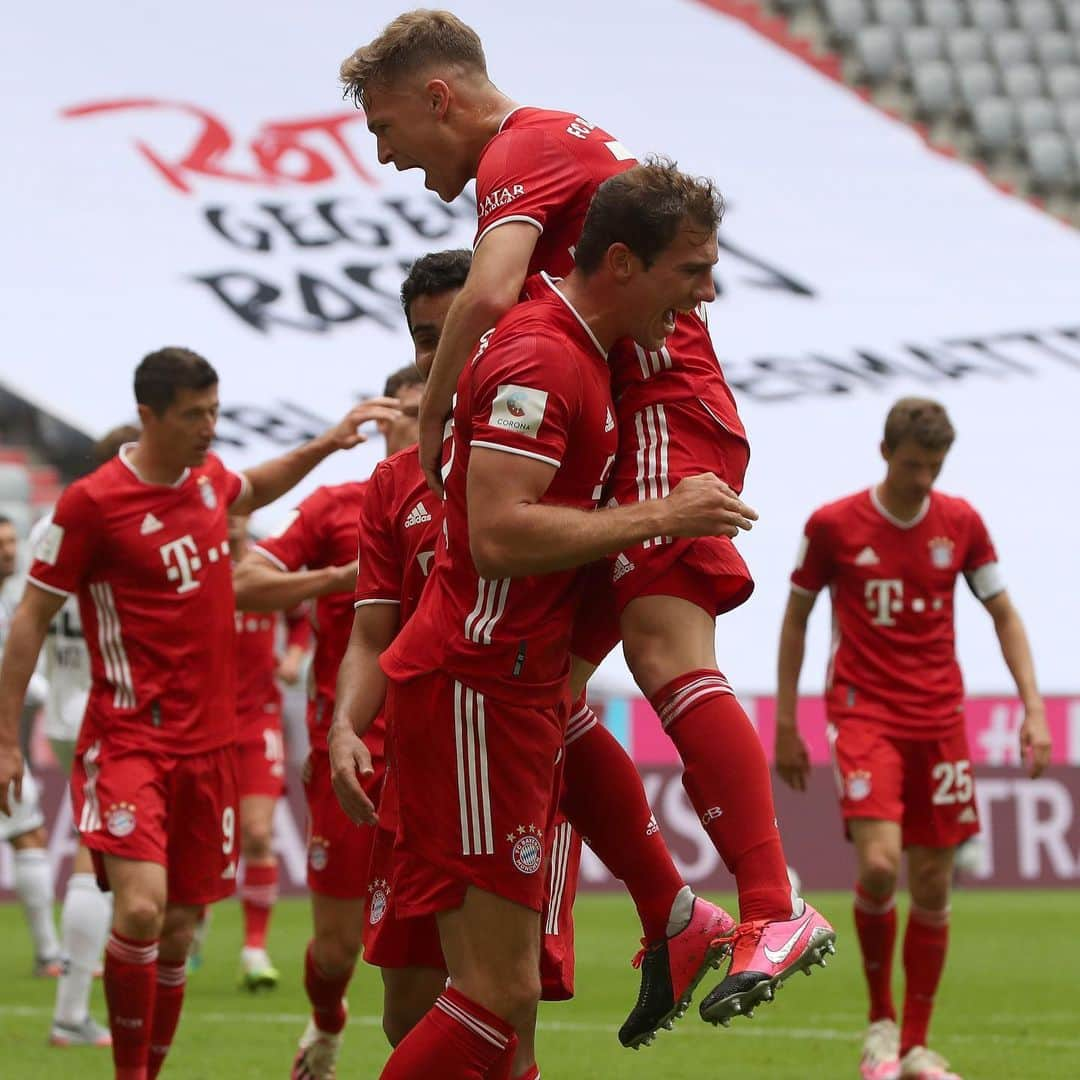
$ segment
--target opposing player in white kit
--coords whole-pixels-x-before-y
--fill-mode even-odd
[[[35,953],[35,975],[53,978],[61,973],[60,945],[53,920],[53,882],[46,851],[48,840],[44,816],[41,810],[38,786],[28,768],[24,777],[20,800],[10,794],[11,814],[0,811],[0,841],[10,842],[14,852],[14,879],[15,892],[23,906],[33,941]],[[14,525],[8,517],[0,516],[0,655],[5,644],[11,619],[23,588],[22,576],[16,574],[18,559],[18,540]],[[45,695],[45,681],[36,673],[27,690],[26,707],[35,708],[43,702]]]

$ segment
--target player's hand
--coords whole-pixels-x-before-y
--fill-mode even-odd
[[[342,593],[352,593],[355,589],[358,570],[358,561],[354,560],[350,563],[341,565],[332,568],[333,572],[328,584],[320,595]]]
[[[299,681],[303,657],[303,653],[290,649],[285,654],[279,661],[275,673],[277,680],[289,686],[295,686]]]
[[[360,779],[374,775],[369,751],[363,741],[346,722],[335,721],[330,728],[327,739],[330,761],[332,785],[342,809],[353,823],[359,825],[377,825],[378,817],[373,803],[363,790]]]
[[[423,473],[430,489],[438,496],[443,496],[442,467],[444,436],[447,415],[441,405],[431,400],[426,393],[421,400],[418,422],[418,452]]]
[[[807,746],[795,727],[778,727],[776,732],[775,749],[775,762],[778,773],[782,780],[796,791],[802,792],[806,790],[810,767],[810,760]]]
[[[339,423],[326,432],[326,437],[335,449],[350,449],[366,441],[367,436],[358,429],[365,423],[380,420],[390,422],[398,420],[401,415],[400,403],[396,398],[378,397],[360,403],[354,406]]]
[[[1051,759],[1051,740],[1044,707],[1041,703],[1036,706],[1025,709],[1025,717],[1019,732],[1021,757],[1026,767],[1029,777],[1034,778],[1040,776],[1049,764]]]
[[[24,772],[24,766],[22,753],[17,746],[0,747],[0,812],[10,816],[13,810],[13,801],[20,801],[22,796],[22,780]]]
[[[743,531],[749,531],[758,517],[756,510],[744,503],[726,483],[710,472],[683,479],[663,501],[671,520],[663,529],[663,534],[682,537],[721,536],[733,538]]]

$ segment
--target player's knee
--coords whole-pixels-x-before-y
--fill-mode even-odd
[[[527,1024],[535,1012],[540,1000],[542,990],[539,972],[528,969],[523,969],[514,973],[504,980],[496,991],[499,1003],[498,1007],[492,1010],[503,1016],[516,1027]]]
[[[270,821],[254,821],[244,823],[241,839],[242,854],[248,862],[252,860],[265,861],[272,853],[272,827]]]
[[[635,629],[625,637],[623,642],[625,659],[640,690],[648,697],[681,673],[679,657],[673,654],[671,643],[662,635]]]
[[[116,899],[114,920],[117,928],[121,933],[136,940],[149,940],[161,937],[164,921],[164,901],[147,892],[128,895]]]
[[[319,969],[327,976],[333,978],[343,976],[355,966],[361,948],[361,934],[350,930],[339,930],[335,932],[317,935],[314,952],[314,959]]]
[[[865,891],[876,897],[887,897],[895,891],[899,867],[899,855],[886,848],[874,848],[864,854],[861,861],[860,876],[860,883]]]
[[[385,1035],[391,1047],[396,1047],[408,1034],[423,1015],[416,1015],[416,1010],[410,1007],[409,1003],[393,1002],[388,1000],[384,1004],[382,1027]]]
[[[934,866],[927,866],[918,868],[909,867],[909,889],[914,905],[929,911],[941,911],[947,908],[950,900],[951,882],[951,874],[948,868]]]

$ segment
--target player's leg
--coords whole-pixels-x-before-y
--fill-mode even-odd
[[[440,967],[408,967],[404,968],[382,968],[382,977],[384,988],[383,1019],[383,1030],[392,1048],[396,1047],[430,1010],[446,985],[447,971]]]
[[[277,986],[279,976],[267,953],[266,942],[271,913],[278,896],[278,863],[273,847],[273,817],[277,797],[264,794],[247,794],[240,798],[241,851],[244,862],[244,875],[240,890],[244,919],[244,944],[241,955],[241,986],[253,991]]]
[[[60,930],[63,971],[58,981],[50,1043],[55,1046],[88,1045],[108,1046],[112,1043],[108,1029],[97,1023],[89,1014],[89,1002],[94,975],[99,969],[112,915],[112,896],[98,887],[90,851],[80,841],[75,853],[61,911]],[[68,777],[72,774],[75,752],[74,739],[50,737],[49,741],[55,757]]]
[[[439,913],[439,932],[452,984],[440,995],[435,1004],[394,1051],[382,1074],[384,1080],[402,1080],[435,1075],[449,1079],[520,1075],[534,1064],[532,1042],[535,1013],[541,990],[539,971],[540,914],[535,910],[470,885],[460,907]],[[523,1054],[518,1054],[518,1041],[522,1036]]]
[[[581,695],[572,710],[566,737],[563,796],[559,807],[611,873],[624,882],[636,906],[643,930],[642,951],[634,958],[642,973],[638,1000],[618,1034],[623,1045],[636,1048],[651,1041],[657,1030],[683,1015],[698,982],[727,950],[712,943],[734,930],[735,922],[724,910],[693,894],[676,868],[650,809],[637,768],[617,740],[598,720]]]
[[[161,935],[157,971],[157,979],[147,1072],[147,1080],[154,1080],[162,1068],[179,1024],[186,987],[186,962],[203,906],[170,902],[166,906]]]

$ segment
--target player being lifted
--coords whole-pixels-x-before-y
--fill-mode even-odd
[[[9,781],[17,797],[24,768],[17,741],[18,714],[50,621],[69,595],[78,594],[82,621],[92,659],[92,685],[72,778],[73,809],[83,842],[92,849],[97,875],[114,893],[114,916],[106,953],[104,978],[117,1080],[144,1080],[159,1073],[180,1017],[189,942],[201,907],[234,891],[236,867],[234,606],[226,512],[246,513],[283,495],[330,453],[362,442],[358,424],[397,415],[380,403],[356,406],[331,430],[287,454],[238,474],[228,471],[211,451],[218,412],[218,378],[210,363],[191,350],[169,347],[147,355],[135,371],[134,388],[142,430],[136,443],[122,447],[117,457],[67,488],[57,504],[52,524],[38,546],[27,589],[14,618],[0,676],[0,810],[7,811]]]
[[[255,544],[237,567],[235,578],[238,606],[249,611],[289,610],[306,601],[313,602],[316,643],[311,672],[307,718],[310,752],[303,771],[308,811],[308,884],[311,894],[313,935],[305,955],[304,984],[313,1013],[298,1047],[291,1075],[298,1080],[332,1075],[346,1019],[345,996],[360,948],[373,829],[355,827],[338,806],[331,784],[326,738],[333,715],[338,669],[348,641],[353,619],[352,596],[356,578],[356,524],[366,492],[367,482],[352,482],[319,488],[292,510],[278,533]],[[400,411],[379,424],[389,454],[415,442],[421,378],[411,365],[388,378],[383,401],[393,401]],[[382,783],[382,728],[368,733],[370,751],[377,767],[367,784],[374,795]]]
[[[421,461],[436,488],[443,427],[457,379],[479,337],[516,303],[527,275],[543,270],[557,277],[569,273],[589,201],[601,181],[634,165],[634,156],[611,135],[575,114],[518,106],[489,80],[481,41],[474,31],[448,12],[419,10],[403,14],[341,64],[345,89],[364,110],[382,163],[425,172],[425,186],[451,201],[474,176],[477,184],[478,229],[470,278],[450,311],[422,405],[420,435]],[[627,547],[592,583],[597,591],[584,606],[593,613],[619,612],[619,626],[593,624],[575,634],[576,690],[621,635],[628,664],[681,755],[687,793],[713,843],[737,880],[742,920],[727,977],[701,1004],[703,1018],[719,1023],[772,997],[777,982],[813,963],[836,936],[824,918],[792,893],[774,813],[770,773],[755,731],[715,659],[715,616],[744,602],[754,587],[745,564],[727,537],[684,539],[660,533]],[[665,497],[681,480],[709,470],[738,493],[749,456],[746,436],[701,315],[691,306],[664,312],[667,341],[651,349],[627,340],[613,349],[610,362],[621,438],[608,489],[619,506]],[[688,992],[672,947],[662,938],[651,941],[642,966],[641,1000],[679,1000]],[[635,1009],[619,1036],[632,1045],[652,1032],[656,1011]]]
[[[978,513],[964,500],[932,490],[956,434],[942,405],[925,399],[905,397],[888,411],[881,448],[887,471],[881,484],[815,510],[806,525],[782,628],[779,648],[776,759],[779,775],[796,790],[805,790],[810,758],[796,727],[797,684],[803,658],[807,620],[820,589],[830,589],[835,644],[828,675],[826,702],[846,833],[854,843],[857,860],[854,913],[869,995],[869,1025],[860,1069],[864,1080],[957,1080],[941,1056],[926,1047],[931,1011],[947,950],[950,888],[955,847],[980,830],[963,713],[963,685],[955,651],[953,607],[956,580],[961,574],[993,619],[1003,655],[1025,706],[1020,742],[1032,776],[1038,775],[1049,762],[1050,739],[1024,627],[1008,596],[989,535]],[[890,980],[896,930],[894,895],[902,855],[906,850],[911,904],[903,948],[906,985],[901,1029],[897,1027]]]

